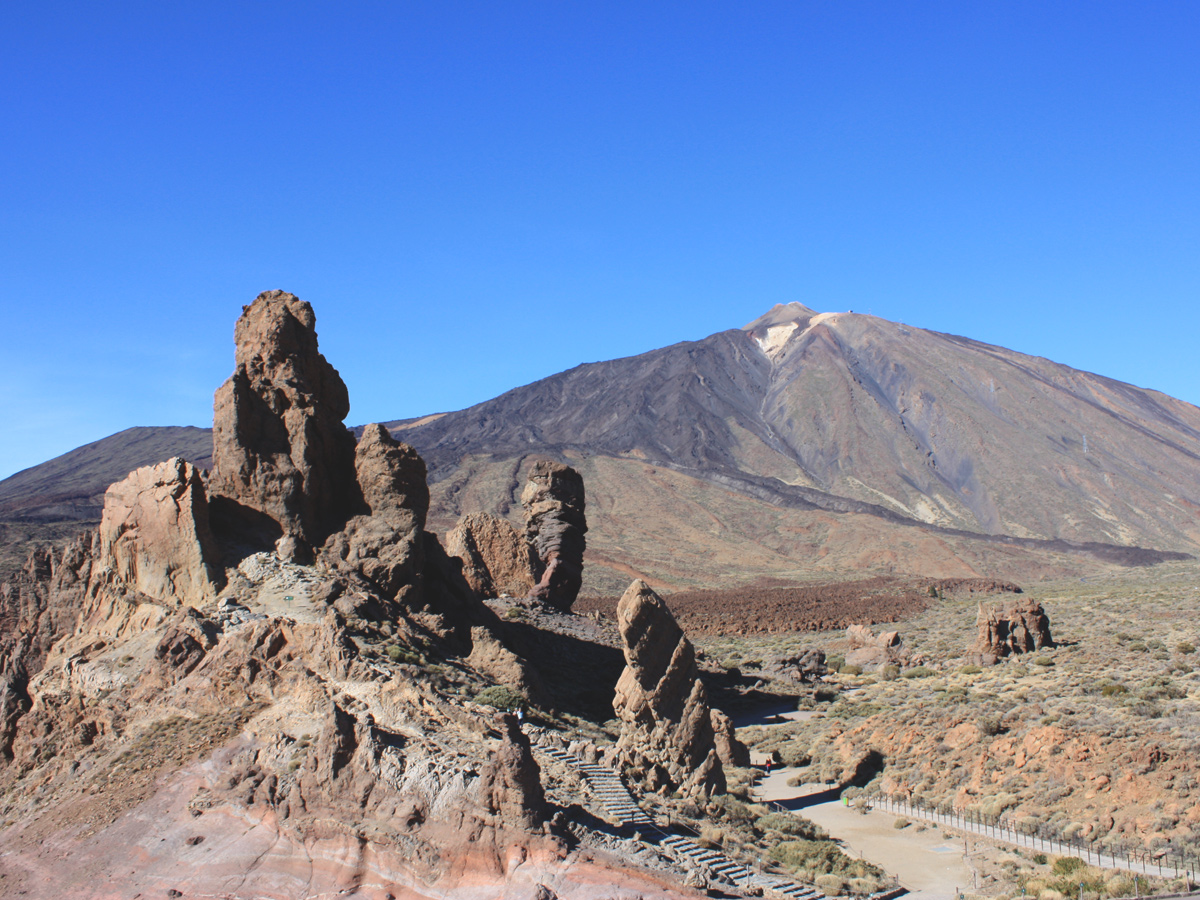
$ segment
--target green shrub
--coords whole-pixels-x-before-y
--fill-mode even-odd
[[[1128,693],[1128,689],[1125,685],[1117,683],[1106,683],[1101,686],[1101,694],[1106,697],[1110,697]]]
[[[474,700],[478,704],[490,706],[500,710],[510,710],[518,707],[525,703],[527,699],[523,693],[511,687],[504,685],[494,685],[486,688],[475,695]]]
[[[828,836],[826,832],[814,823],[797,815],[779,812],[773,812],[759,818],[755,823],[755,827],[762,832],[771,832],[803,838],[809,840],[827,840]]]
[[[902,830],[908,827],[911,823],[907,818],[897,818],[893,824],[893,828],[897,830]]]
[[[902,672],[902,677],[909,679],[928,677],[935,675],[935,671],[925,666],[917,666]]]
[[[1176,645],[1176,652],[1183,654],[1190,654],[1195,652],[1195,646],[1191,643],[1187,641],[1182,641]]]
[[[1045,865],[1048,861],[1046,854],[1042,853],[1037,853],[1031,858],[1034,863],[1038,865]]]
[[[387,655],[393,662],[411,664],[418,664],[422,661],[420,655],[409,649],[394,645],[389,645],[385,651]]]
[[[832,702],[837,699],[838,693],[836,690],[824,688],[815,689],[813,697],[815,701],[821,703],[827,703]]]
[[[827,840],[807,840],[800,839],[781,842],[771,848],[769,855],[772,860],[794,873],[807,875],[821,887],[821,876],[837,876],[840,888],[842,878],[872,877],[882,875],[881,870],[869,863],[846,856],[836,844]]]
[[[855,676],[862,674],[862,668],[856,665],[844,665],[838,670],[839,674]]]
[[[1055,665],[1054,661],[1050,658],[1045,656],[1040,656],[1032,660],[1032,664],[1041,667],[1050,667]]]
[[[889,681],[895,680],[900,674],[900,667],[894,664],[890,664],[885,666],[881,673],[884,680]]]
[[[974,675],[982,673],[982,668],[976,665],[970,664],[960,668],[958,673],[965,675]]]
[[[779,761],[784,767],[795,768],[807,766],[812,762],[811,754],[802,747],[791,745],[787,745],[778,750]]]
[[[716,797],[712,801],[719,809],[718,816],[734,823],[749,823],[755,820],[754,813],[747,804],[727,793]]]
[[[826,666],[829,671],[838,672],[845,663],[845,660],[843,656],[831,656],[826,661]]]
[[[1070,876],[1086,867],[1084,861],[1077,857],[1061,857],[1056,859],[1052,867],[1053,874],[1061,876]]]
[[[1001,734],[1004,730],[1001,717],[997,715],[983,715],[977,721],[977,726],[983,735],[992,736]]]
[[[512,606],[507,609],[504,614],[504,618],[514,620],[519,619],[523,619],[527,616],[525,610],[517,606]]]

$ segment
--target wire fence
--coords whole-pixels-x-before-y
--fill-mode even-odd
[[[1115,869],[1167,878],[1187,877],[1189,884],[1200,879],[1200,858],[1177,855],[1164,851],[1149,852],[1106,848],[1102,850],[1079,838],[1057,834],[1043,826],[1031,829],[1006,816],[989,816],[973,810],[964,810],[945,804],[931,806],[881,793],[867,795],[863,798],[868,804],[900,814],[941,824],[969,833],[1059,856],[1073,856],[1101,868]]]

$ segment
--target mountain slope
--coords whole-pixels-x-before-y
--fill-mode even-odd
[[[1200,545],[1200,409],[1163,395],[978,342],[854,314],[820,314],[791,303],[740,329],[629,358],[581,366],[462,411],[392,426],[426,456],[435,479],[447,478],[465,458],[514,459],[534,453],[574,452],[644,460],[747,493],[842,512],[864,512],[983,534],[1191,550]]]
[[[991,345],[853,313],[817,313],[799,303],[778,306],[747,326],[623,359],[582,365],[461,411],[387,423],[396,435],[416,446],[430,466],[433,525],[446,531],[461,514],[483,509],[515,517],[523,469],[534,456],[563,457],[588,477],[589,560],[608,568],[590,586],[608,589],[634,573],[666,586],[878,570],[953,576],[984,575],[1022,580],[1045,574],[1071,574],[1082,564],[1069,545],[1087,543],[1191,553],[1200,548],[1200,410],[1171,397]],[[178,453],[204,467],[212,437],[206,429],[131,429],[0,482],[0,520],[53,522],[97,517],[104,488],[132,468]],[[1149,562],[1155,555],[1091,548],[1108,562]]]

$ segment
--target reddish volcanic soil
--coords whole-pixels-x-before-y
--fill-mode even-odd
[[[930,601],[930,587],[944,596],[951,593],[961,595],[1020,591],[1015,585],[988,579],[944,579],[940,580],[880,576],[851,582],[770,587],[749,586],[737,589],[681,592],[666,596],[665,600],[685,633],[694,636],[820,631],[842,629],[851,624],[875,624],[898,621],[923,611]],[[609,617],[615,615],[617,597],[580,597],[572,610],[581,615],[597,611]]]

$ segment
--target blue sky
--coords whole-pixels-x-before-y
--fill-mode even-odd
[[[1195,345],[1200,324],[1200,3],[287,3],[43,3],[0,6],[0,380],[0,477],[135,424],[210,424],[212,392],[233,368],[232,323],[259,290],[286,288],[315,305],[322,349],[349,384],[354,424],[463,407],[579,363],[627,355],[744,324],[778,302],[797,300],[821,311],[851,309],[1012,347],[1200,403]]]

